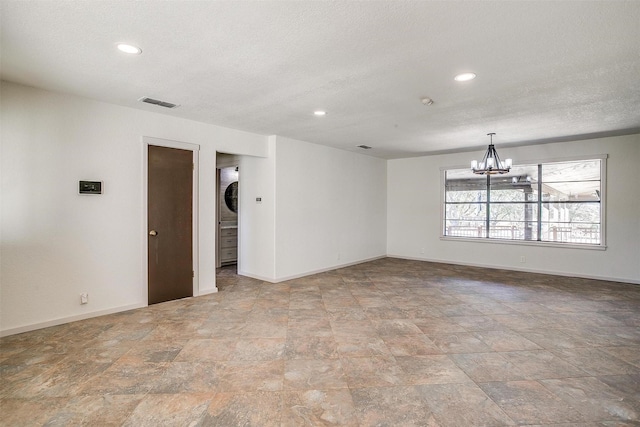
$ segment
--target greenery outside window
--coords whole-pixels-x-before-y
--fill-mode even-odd
[[[501,175],[475,175],[469,168],[444,170],[444,208],[443,237],[501,240],[604,247],[604,221],[603,196],[606,156],[595,158],[545,162],[512,166],[509,173]]]

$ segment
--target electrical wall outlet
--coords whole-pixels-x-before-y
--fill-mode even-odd
[[[425,254],[425,248],[423,247],[422,249],[421,247],[420,254]]]
[[[83,293],[81,294],[80,295],[80,303],[83,304],[87,304],[88,302],[88,293]]]
[[[520,256],[520,263],[526,263],[526,257],[524,256]]]

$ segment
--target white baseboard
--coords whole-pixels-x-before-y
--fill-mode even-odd
[[[213,288],[201,289],[200,289],[197,296],[202,296],[218,292],[218,288],[216,287]]]
[[[333,270],[339,269],[372,261],[388,257],[386,255],[382,255],[374,257],[356,261],[332,266],[307,272],[283,277],[275,278],[269,278],[244,272],[238,271],[238,274],[244,276],[264,281],[271,283],[278,283],[286,281],[300,278]]]
[[[0,330],[0,337],[8,336],[40,329],[72,322],[101,316],[130,310],[140,308],[146,307],[149,305],[145,303],[140,303],[138,304],[134,304],[103,310],[55,319],[48,321],[2,330]]]
[[[385,255],[374,257],[353,262],[346,263],[332,266],[316,270],[295,275],[287,276],[276,279],[273,283],[277,283],[304,277],[329,271],[347,267],[356,265],[388,257]]]
[[[238,275],[247,277],[262,281],[264,281],[272,283],[276,283],[273,278],[270,278],[263,276],[258,275],[243,271],[238,270],[237,273]]]
[[[640,284],[640,280],[602,276],[579,274],[581,273],[571,273],[555,271],[535,269],[514,267],[509,267],[497,265],[470,263],[445,260],[413,257],[393,254],[388,254],[388,258],[392,258],[439,263],[444,264],[459,265],[476,267],[514,271],[533,273],[545,274],[566,277],[572,277],[617,282],[631,284]]]

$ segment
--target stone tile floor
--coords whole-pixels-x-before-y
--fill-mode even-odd
[[[236,275],[232,269],[219,271],[217,294],[181,300],[2,338],[0,342],[0,426],[326,426],[556,426],[640,426],[640,285],[493,270],[388,258],[273,285]]]

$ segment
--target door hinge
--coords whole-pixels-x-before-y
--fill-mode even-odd
[[[195,163],[192,163],[192,170],[195,170]]]
[[[192,271],[192,278],[196,277],[195,276],[195,274],[193,270]]]

